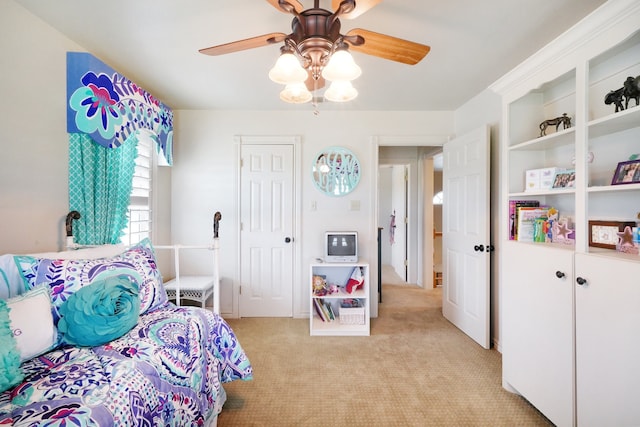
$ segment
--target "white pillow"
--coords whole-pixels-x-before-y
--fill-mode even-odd
[[[58,335],[53,320],[50,294],[48,286],[40,286],[24,294],[6,301],[9,311],[10,326],[17,344],[21,360],[25,361],[44,353],[56,347],[58,343]]]
[[[44,259],[67,259],[71,260],[108,258],[123,253],[127,248],[122,244],[117,244],[113,245],[104,245],[88,248],[58,252],[52,252],[29,254],[31,256]],[[0,299],[6,299],[17,296],[23,293],[25,289],[24,281],[16,265],[13,254],[0,255]]]
[[[37,258],[50,259],[79,260],[77,259],[95,259],[111,257],[123,253],[127,248],[122,244],[116,244],[114,245],[103,245],[59,252],[53,252],[30,254],[29,255]]]

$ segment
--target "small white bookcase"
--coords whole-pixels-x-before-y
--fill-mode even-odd
[[[366,336],[370,335],[370,273],[369,264],[365,262],[355,263],[315,263],[310,266],[309,286],[310,292],[310,335],[315,336],[323,335]],[[362,286],[351,293],[346,292],[346,286],[355,268],[360,268],[364,281]],[[314,291],[313,284],[315,276],[322,276],[330,287],[337,288],[337,292],[328,293],[323,295],[317,295]],[[319,315],[318,308],[324,306],[330,313],[326,321]],[[358,307],[343,307],[343,303],[356,300]]]

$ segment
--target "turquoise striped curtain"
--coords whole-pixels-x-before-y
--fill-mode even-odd
[[[127,213],[132,187],[132,181],[137,153],[138,136],[134,132],[123,144],[116,148],[107,148],[96,143],[86,133],[70,133],[69,138],[69,209],[79,211],[82,217],[74,223],[74,243],[89,245],[118,244],[128,223]]]

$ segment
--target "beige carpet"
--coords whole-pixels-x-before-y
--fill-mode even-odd
[[[383,285],[405,285],[409,284],[404,280],[404,278],[399,275],[391,265],[383,264],[381,270],[382,277],[382,281]]]
[[[228,319],[253,364],[254,380],[226,384],[228,399],[218,421],[219,426],[519,426],[547,426],[551,424],[522,398],[501,388],[501,356],[496,350],[484,350],[441,316],[441,289],[424,290],[416,287],[384,285],[379,319],[372,319],[371,337],[309,337],[308,319],[274,318]]]

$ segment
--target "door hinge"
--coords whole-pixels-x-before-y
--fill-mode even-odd
[[[404,265],[406,268],[409,264],[408,260],[406,258],[404,261]]]
[[[242,286],[239,286],[239,295],[242,295]]]
[[[241,157],[240,162],[240,168],[244,167],[243,166],[243,160]]]

